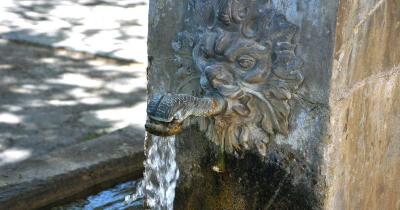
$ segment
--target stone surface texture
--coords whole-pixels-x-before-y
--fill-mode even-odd
[[[328,105],[329,99],[329,86],[336,18],[337,2],[325,0],[307,1],[265,1],[266,6],[284,15],[288,20],[299,28],[296,38],[296,53],[304,62],[302,73],[305,79],[301,87],[290,101],[292,108],[289,119],[289,132],[287,136],[279,134],[269,144],[265,158],[261,158],[253,154],[244,154],[238,159],[227,154],[226,159],[227,171],[221,175],[210,170],[217,160],[217,149],[199,129],[195,124],[186,128],[183,134],[178,136],[177,145],[178,164],[182,173],[177,192],[176,209],[319,209],[325,193],[323,186],[325,180],[322,175],[320,166],[323,154],[323,139],[325,139],[329,113]],[[179,32],[189,29],[195,30],[199,23],[195,21],[189,22],[187,16],[207,8],[207,0],[201,1],[179,1],[155,0],[150,2],[148,55],[149,53],[148,81],[148,94],[173,92],[174,93],[199,94],[194,90],[199,89],[200,79],[194,79],[183,89],[178,88],[182,81],[177,75],[178,70],[181,66],[174,61],[176,58],[173,44]],[[196,8],[190,12],[188,8]]]
[[[142,176],[143,170],[144,153],[143,148],[144,132],[133,127],[128,127],[96,139],[92,141],[84,142],[49,153],[44,156],[32,158],[19,163],[18,165],[9,165],[0,167],[0,209],[14,210],[25,209],[36,209],[40,208],[49,209],[48,207],[54,203],[66,201],[72,198],[78,198],[94,191],[112,186],[128,179],[136,179]]]
[[[325,205],[327,209],[400,209],[400,67],[400,0],[341,0],[339,6],[336,31],[336,39],[334,57],[334,65],[332,71],[330,102],[331,116],[329,130],[329,140],[326,145],[325,160],[328,187],[329,191]]]
[[[239,158],[229,155],[225,156],[226,172],[216,173],[210,169],[219,160],[218,149],[193,122],[177,139],[177,157],[181,175],[178,186],[175,205],[177,209],[400,209],[400,173],[400,112],[399,108],[400,90],[400,2],[396,0],[335,0],[313,0],[309,1],[291,0],[272,0],[264,2],[267,6],[279,12],[299,28],[296,38],[296,53],[304,62],[302,73],[304,77],[303,84],[290,101],[291,109],[289,120],[289,132],[287,136],[277,134],[268,146],[266,158],[261,158],[253,153],[246,153]],[[174,93],[199,94],[195,91],[200,85],[199,80],[194,79],[183,89],[178,88],[182,81],[177,75],[177,71],[183,66],[175,63],[174,42],[179,32],[196,29],[197,23],[186,16],[202,14],[212,4],[206,0],[196,1],[151,0],[150,4],[149,35],[148,50],[149,54],[148,87],[149,94],[170,92]]]

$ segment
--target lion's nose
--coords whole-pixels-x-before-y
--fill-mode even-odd
[[[220,85],[228,85],[233,83],[233,78],[232,74],[223,67],[223,65],[212,65],[205,68],[205,74],[208,80],[212,85],[214,87],[216,87]]]
[[[205,69],[205,73],[207,77],[208,80],[211,81],[214,79],[218,79],[219,74],[222,73],[222,66],[220,65],[210,65],[212,66],[207,66]]]

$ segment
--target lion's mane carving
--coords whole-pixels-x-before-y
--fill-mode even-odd
[[[269,143],[277,133],[288,135],[288,119],[290,111],[290,107],[288,102],[303,80],[301,72],[302,62],[295,54],[295,48],[294,37],[298,27],[287,21],[284,15],[278,13],[260,1],[242,0],[222,0],[220,1],[194,1],[189,5],[192,12],[197,14],[197,18],[187,19],[188,24],[199,24],[188,28],[193,28],[179,33],[176,40],[172,45],[176,53],[176,58],[180,66],[176,75],[183,84],[187,84],[195,78],[199,78],[202,95],[219,94],[223,96],[228,103],[224,114],[205,119],[201,124],[201,128],[207,131],[208,137],[217,144],[223,146],[227,152],[235,153],[245,150],[257,150],[261,155],[265,155]]]

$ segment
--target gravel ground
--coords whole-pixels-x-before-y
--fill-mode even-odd
[[[98,58],[86,54],[46,48],[6,41],[0,39],[0,166],[11,164],[30,158],[46,154],[52,151],[78,143],[92,140],[99,136],[129,125],[144,130],[146,99],[146,83],[145,64],[116,62],[110,59]]]

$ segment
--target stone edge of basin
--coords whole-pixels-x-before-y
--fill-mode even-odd
[[[101,137],[65,148],[35,159],[29,159],[13,166],[0,167],[0,209],[6,209],[10,210],[19,209],[34,209],[47,208],[52,205],[90,194],[91,192],[110,187],[122,181],[139,178],[143,175],[144,147],[144,130],[131,127],[127,127],[122,129]]]

